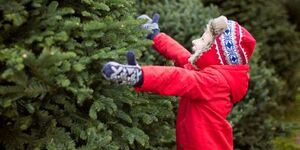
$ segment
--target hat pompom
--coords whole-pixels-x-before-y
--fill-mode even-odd
[[[221,16],[217,18],[216,18],[211,21],[211,29],[212,29],[214,34],[217,35],[222,34],[220,33],[224,32],[227,27],[227,18],[225,16]]]

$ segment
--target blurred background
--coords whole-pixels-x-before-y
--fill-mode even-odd
[[[125,64],[125,55],[128,50],[133,50],[136,54],[141,65],[173,65],[170,61],[165,60],[151,48],[152,41],[145,39],[146,31],[140,30],[140,26],[144,21],[135,19],[142,14],[148,14],[159,13],[161,17],[159,24],[161,31],[171,36],[188,49],[191,49],[191,41],[201,36],[209,19],[222,15],[232,20],[237,21],[251,32],[256,39],[257,45],[250,64],[251,68],[251,79],[248,93],[244,100],[236,105],[228,118],[234,129],[234,150],[300,150],[300,39],[300,0],[233,0],[229,1],[217,0],[84,0],[77,1],[71,0],[0,0],[0,136],[0,149],[7,150],[38,150],[43,149],[56,150],[72,149],[87,150],[95,149],[103,150],[132,149],[143,150],[166,150],[175,149],[175,119],[177,108],[177,97],[165,97],[144,93],[135,93],[132,88],[125,86],[118,86],[105,80],[101,74],[101,67],[106,61],[116,60]]]

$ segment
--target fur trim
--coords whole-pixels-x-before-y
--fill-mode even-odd
[[[193,41],[193,44],[195,48],[194,50],[195,52],[189,59],[189,61],[197,70],[198,68],[195,64],[198,58],[205,52],[210,49],[210,48],[214,42],[217,36],[223,32],[227,27],[227,18],[224,16],[220,16],[220,17],[210,20],[206,27],[205,31],[200,39],[197,39]]]

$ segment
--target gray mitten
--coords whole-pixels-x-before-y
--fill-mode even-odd
[[[135,54],[132,52],[128,52],[127,54],[127,58],[128,64],[120,64],[116,62],[110,62],[106,63],[102,69],[102,73],[105,78],[105,79],[113,81],[119,84],[124,84],[129,85],[138,86],[142,85],[143,79],[141,67],[137,64],[135,57]]]
[[[147,35],[147,38],[153,40],[156,35],[160,33],[160,29],[159,28],[158,23],[160,16],[158,13],[156,13],[153,15],[153,19],[152,19],[147,15],[142,15],[137,18],[140,19],[146,19],[147,21],[146,23],[142,25],[142,28],[147,30],[151,32]]]

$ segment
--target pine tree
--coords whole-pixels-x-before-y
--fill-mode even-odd
[[[299,8],[300,0],[285,0],[283,1],[287,9],[287,11],[289,15],[289,19],[291,22],[296,24],[297,26],[297,31],[300,31],[300,10]]]
[[[83,0],[79,1],[65,0],[60,1],[44,0],[0,0],[0,98],[0,148],[9,150],[18,149],[47,149],[51,150],[76,149],[85,150],[100,149],[104,150],[125,149],[152,149],[173,147],[175,139],[174,124],[173,101],[166,98],[144,94],[138,95],[131,89],[125,86],[117,86],[105,80],[101,74],[101,68],[104,62],[115,59],[125,64],[125,54],[127,50],[134,50],[139,58],[146,53],[146,47],[150,46],[150,42],[145,39],[145,32],[141,31],[139,27],[142,22],[135,19],[137,16],[132,8],[135,2],[131,0]]]

